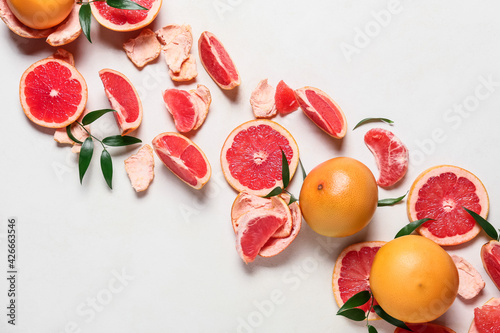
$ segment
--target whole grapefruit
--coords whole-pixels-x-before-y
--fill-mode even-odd
[[[319,234],[332,237],[342,237],[349,236],[361,230],[370,222],[376,209],[378,200],[378,190],[375,178],[367,166],[355,159],[347,157],[338,157],[326,161],[318,165],[308,174],[303,183],[300,194],[299,203],[304,218],[310,227]]]
[[[45,29],[53,27],[60,23],[69,15],[75,4],[75,0],[7,0],[7,3],[13,13],[22,23],[31,28],[36,29]]]

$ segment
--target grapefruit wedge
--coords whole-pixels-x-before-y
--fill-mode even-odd
[[[493,240],[489,241],[489,242],[482,246],[481,251],[481,257],[484,268],[497,288],[500,290],[500,242]]]
[[[301,108],[308,118],[312,121],[321,129],[331,136],[338,139],[343,138],[347,131],[347,123],[346,118],[343,112],[333,99],[324,92],[317,88],[307,86],[294,91],[297,100]]]
[[[94,1],[90,2],[91,10],[94,17],[101,25],[111,30],[118,31],[134,31],[143,28],[151,23],[156,17],[162,5],[162,0],[135,0],[133,1],[148,9],[149,10],[127,10],[114,8],[110,6],[104,1]]]
[[[277,111],[282,115],[288,114],[298,109],[299,105],[296,98],[293,90],[282,80],[277,84],[274,100],[275,98],[275,103]]]
[[[282,150],[285,154],[289,165],[290,179],[292,178],[298,165],[299,155],[298,147],[292,135],[282,126],[270,120],[260,119],[246,122],[240,125],[229,134],[222,148],[221,155],[221,165],[225,178],[232,187],[239,192],[245,192],[259,196],[265,196],[277,186],[283,187],[282,172]]]
[[[26,116],[32,121],[38,125],[51,128],[63,128],[77,120],[84,110],[87,100],[87,86],[83,77],[74,66],[67,62],[59,59],[52,58],[48,58],[36,62],[27,69],[23,74],[20,81],[20,102]]]
[[[168,132],[157,135],[153,140],[152,144],[155,152],[160,159],[168,169],[174,173],[177,177],[190,186],[196,189],[201,189],[208,181],[211,175],[211,168],[208,159],[200,148],[192,141],[186,137],[178,133],[172,132]]]
[[[469,333],[500,333],[500,298],[493,298],[488,301],[482,306],[474,309],[474,318],[469,330]]]
[[[121,130],[121,135],[126,135],[138,128],[142,121],[143,111],[141,102],[138,93],[128,78],[123,74],[115,70],[109,69],[104,69],[98,72],[104,86],[106,94],[112,107],[117,112],[114,112],[115,118]]]
[[[440,245],[447,246],[462,244],[476,237],[482,228],[475,221],[462,207],[469,209],[486,218],[489,210],[489,201],[487,191],[479,179],[472,173],[460,167],[449,165],[441,165],[428,169],[420,174],[411,186],[408,196],[407,203],[408,218],[412,221],[427,218],[435,219],[424,223],[417,231],[422,235],[429,238]]]

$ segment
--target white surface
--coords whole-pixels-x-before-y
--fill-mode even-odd
[[[198,62],[199,75],[195,83],[180,86],[189,90],[197,83],[208,85],[214,99],[205,123],[191,138],[206,152],[213,169],[212,180],[199,192],[183,184],[157,160],[156,177],[146,194],[136,195],[124,171],[123,160],[137,149],[112,149],[115,170],[113,191],[108,191],[95,159],[81,187],[78,180],[76,158],[67,147],[58,147],[49,131],[33,126],[24,115],[18,101],[18,84],[21,74],[32,63],[51,54],[55,50],[42,41],[30,41],[16,36],[0,23],[2,110],[0,117],[1,149],[0,272],[6,272],[6,224],[8,216],[18,217],[18,326],[6,324],[7,282],[0,278],[0,332],[367,332],[364,323],[358,324],[336,315],[337,308],[331,290],[331,276],[336,255],[347,245],[362,240],[390,240],[407,221],[405,204],[378,209],[370,226],[358,234],[344,239],[329,239],[318,235],[305,225],[292,245],[280,255],[245,265],[236,253],[229,212],[236,194],[225,181],[220,170],[219,152],[227,134],[240,123],[252,119],[249,95],[263,77],[275,86],[282,78],[294,89],[306,85],[316,86],[331,95],[345,111],[350,128],[342,142],[331,138],[306,119],[301,111],[274,119],[290,130],[301,148],[301,158],[307,170],[330,157],[345,155],[360,159],[378,175],[374,159],[362,141],[366,130],[377,125],[392,130],[410,148],[412,160],[407,177],[394,190],[380,190],[380,198],[404,195],[419,172],[438,164],[456,164],[477,174],[489,191],[491,206],[490,220],[499,225],[496,210],[500,195],[498,186],[500,99],[500,26],[498,1],[473,3],[466,1],[356,1],[174,0],[165,2],[152,28],[172,23],[189,23],[196,41],[203,30],[212,31],[223,42],[241,72],[242,84],[237,94],[221,92]],[[143,123],[136,135],[148,144],[160,132],[176,130],[162,102],[161,91],[173,86],[162,58],[140,71],[133,66],[121,48],[121,43],[138,33],[110,32],[92,21],[93,45],[82,37],[65,48],[75,54],[76,65],[89,83],[89,109],[109,107],[97,72],[106,66],[126,74],[141,92],[145,111]],[[488,238],[483,234],[464,246],[448,248],[450,252],[466,257],[482,274],[487,286],[477,299],[467,302],[458,298],[448,313],[436,322],[466,333],[473,316],[473,308],[500,294],[482,268],[478,251]],[[93,130],[97,135],[119,133],[111,115],[95,123]],[[360,119],[379,116],[393,119],[396,125],[370,124],[351,131]],[[389,23],[380,26],[372,14],[393,9]],[[453,112],[454,105],[479,102],[461,114]],[[370,28],[372,36],[363,46],[357,33]],[[349,44],[359,50],[347,58],[340,47]],[[296,176],[289,190],[298,195],[302,179]],[[376,321],[379,332],[394,332],[392,326]],[[495,82],[490,91],[479,87],[488,79]],[[124,273],[129,278],[120,283],[115,276]],[[223,13],[216,8],[225,4]]]

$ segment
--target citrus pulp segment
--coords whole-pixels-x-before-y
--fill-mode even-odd
[[[397,327],[394,332],[395,333],[405,333],[409,332],[428,333],[456,333],[455,331],[447,327],[440,325],[432,323],[414,324],[412,324],[408,323],[407,326],[412,330],[410,331],[409,331],[405,329]]]
[[[276,88],[275,96],[274,96],[276,108],[281,115],[285,115],[294,111],[298,109],[299,105],[296,98],[293,90],[282,80],[278,84]]]
[[[500,298],[492,298],[482,306],[474,309],[474,318],[468,332],[471,333],[500,333]]]
[[[494,283],[496,287],[500,290],[500,241],[492,240],[482,246],[481,251],[481,257],[484,269],[490,277]]]

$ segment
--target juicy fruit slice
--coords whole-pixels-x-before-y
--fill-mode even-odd
[[[98,72],[104,86],[106,94],[112,107],[117,112],[114,112],[115,118],[121,130],[121,135],[126,135],[138,128],[142,121],[143,111],[142,104],[135,88],[127,77],[123,74],[115,70],[109,69],[104,69]]]
[[[135,0],[133,1],[148,9],[149,10],[127,10],[110,7],[105,1],[96,1],[90,2],[91,9],[94,17],[101,25],[111,30],[118,31],[134,31],[143,28],[151,23],[156,17],[162,5],[162,0]]]
[[[482,306],[474,309],[474,319],[469,330],[469,333],[500,333],[500,298],[492,298]]]
[[[141,192],[146,190],[149,186],[154,177],[154,161],[153,150],[150,146],[146,144],[136,153],[127,158],[124,162],[125,166],[125,169],[133,187],[137,192]]]
[[[345,115],[341,109],[332,98],[318,88],[310,87],[307,86],[294,91],[297,100],[301,108],[306,115],[310,119],[320,128],[332,137],[340,139],[344,137],[347,131],[347,123]]]
[[[168,89],[163,92],[163,99],[167,109],[173,117],[176,128],[179,132],[187,132],[198,129],[203,123],[208,113],[209,107],[211,103],[211,94],[207,87],[199,84],[196,89],[188,91],[177,89]]]
[[[405,175],[408,169],[408,165],[409,155],[408,150],[404,144],[391,132],[387,130],[379,128],[373,128],[366,133],[364,137],[365,143],[373,154],[380,172],[377,184],[382,187],[388,187],[392,186],[401,180]]]
[[[417,332],[420,333],[456,333],[455,331],[447,327],[440,325],[432,323],[414,324],[407,323],[406,325],[412,330],[410,331],[397,327],[394,332],[395,333]]]
[[[290,133],[280,125],[272,121],[261,119],[247,122],[240,125],[229,134],[222,148],[221,155],[221,165],[225,178],[232,187],[239,192],[247,192],[259,196],[264,196],[277,186],[283,187],[282,174],[282,150],[285,154],[289,165],[290,178],[292,178],[298,165],[299,155],[298,146]]]
[[[155,60],[160,55],[161,51],[161,45],[157,38],[155,33],[150,29],[147,28],[142,30],[140,34],[136,37],[130,39],[122,45],[128,57],[137,67],[142,68],[147,64]]]
[[[47,29],[55,26],[62,22],[69,14],[72,10],[75,4],[75,0],[7,0],[10,9],[17,19],[27,26],[34,29]]]
[[[459,285],[458,294],[463,298],[468,300],[473,298],[479,294],[481,290],[485,287],[485,283],[482,278],[478,271],[467,261],[463,258],[457,255],[452,254],[451,256],[457,268],[459,275]]]
[[[217,38],[215,35],[205,30],[201,35],[198,42],[198,49],[201,62],[207,72],[211,77],[222,89],[229,90],[234,88],[240,85],[241,81],[237,68],[222,43]]]
[[[481,257],[484,268],[497,288],[500,290],[500,242],[493,240],[489,241],[489,242],[482,246],[481,251]]]
[[[266,79],[259,82],[259,83],[252,93],[250,99],[250,103],[252,107],[255,118],[270,118],[276,115],[277,111],[275,105],[274,98],[275,90],[272,86],[268,84],[268,80]]]
[[[297,110],[299,106],[293,90],[282,80],[278,84],[276,88],[275,97],[274,95],[276,108],[281,115],[285,115]]]
[[[341,252],[336,261],[333,273],[332,284],[335,300],[339,308],[350,298],[357,293],[366,290],[370,290],[369,282],[370,272],[375,255],[378,251],[386,242],[378,241],[372,241],[354,244],[347,247]],[[380,319],[373,310],[369,315],[369,319]],[[369,307],[369,303],[358,307],[367,313]]]
[[[180,179],[195,189],[200,189],[209,181],[211,174],[211,168],[208,159],[200,148],[192,141],[183,135],[173,132],[167,132],[158,135],[153,139],[152,144],[155,152],[165,165],[169,169]]]
[[[449,165],[440,165],[429,169],[420,174],[412,185],[408,196],[407,205],[408,216],[411,221],[426,218],[434,219],[423,224],[417,231],[422,235],[431,239],[442,246],[458,245],[466,242],[477,236],[481,229],[472,217],[462,207],[467,208],[486,218],[489,210],[489,201],[487,192],[484,186],[476,176],[462,168]]]
[[[32,65],[23,73],[20,83],[20,99],[22,107],[27,117],[32,121],[40,126],[52,128],[62,128],[74,122],[84,111],[87,100],[87,85],[82,75],[77,71],[75,67],[68,63],[58,59],[48,58],[36,62]]]

